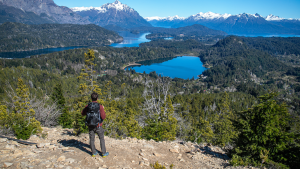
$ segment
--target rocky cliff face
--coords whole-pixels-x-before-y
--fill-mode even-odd
[[[54,0],[0,0],[1,3],[8,6],[17,8],[27,12],[32,12],[41,17],[46,18],[53,21],[54,22],[63,23],[82,24],[86,24],[90,23],[87,18],[84,18],[80,16],[67,7],[61,6],[56,5],[53,1]]]

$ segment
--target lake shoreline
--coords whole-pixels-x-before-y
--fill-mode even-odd
[[[146,72],[144,73],[148,74],[154,71],[158,75],[169,77],[173,79],[174,78],[189,79],[193,78],[194,79],[198,79],[198,75],[203,74],[201,73],[207,69],[208,68],[203,67],[203,63],[201,61],[199,57],[190,55],[191,56],[182,55],[178,55],[180,56],[176,56],[168,58],[161,58],[152,60],[148,60],[148,62],[144,62],[136,61],[139,63],[133,62],[132,62],[122,67],[123,69],[129,66],[137,73],[141,73]],[[135,66],[137,64],[140,66]]]
[[[135,63],[130,63],[125,66],[121,67],[121,70],[123,70],[127,68],[128,67],[133,66],[137,66],[141,65],[141,64],[134,62]]]

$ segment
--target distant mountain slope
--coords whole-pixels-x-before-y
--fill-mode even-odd
[[[56,5],[53,1],[54,0],[0,0],[0,1],[3,5],[14,7],[23,11],[28,12],[32,12],[36,14],[37,15],[52,21],[52,22],[63,23],[82,24],[86,24],[90,23],[87,19],[80,16],[67,7],[61,6]],[[18,16],[21,17],[23,16]]]
[[[0,3],[0,23],[11,22],[17,22],[27,24],[40,24],[51,23],[55,23],[55,20],[52,18],[43,17],[43,15],[38,15],[32,12],[27,12],[23,10],[1,4],[1,1]]]
[[[145,26],[151,27],[151,23],[150,25],[144,18],[140,16],[138,12],[126,5],[117,0],[113,3],[107,3],[100,7],[80,7],[72,8],[72,10],[78,14],[83,17],[88,17],[90,22],[100,26],[113,25],[115,25],[124,28],[129,28]]]
[[[21,51],[38,49],[47,48],[59,47],[76,46],[93,46],[108,45],[114,42],[119,42],[124,39],[116,33],[112,31],[107,30],[96,25],[85,25],[63,24],[53,24],[31,25],[27,25],[19,23],[8,23],[10,22],[0,25],[0,51]]]
[[[244,14],[234,15],[229,17],[224,21],[218,25],[214,27],[215,29],[222,30],[228,33],[233,34],[282,34],[295,33],[295,32],[287,28],[281,26],[275,25],[267,21],[262,17],[258,14],[255,14],[255,15],[243,13]]]
[[[175,24],[177,24],[181,22],[187,18],[181,17],[180,18],[177,14],[176,16],[170,17],[171,16],[167,17],[148,17],[144,18],[153,26],[158,27],[170,27]]]

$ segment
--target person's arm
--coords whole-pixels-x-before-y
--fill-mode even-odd
[[[82,111],[81,113],[83,117],[84,116],[85,116],[87,112],[87,108],[88,104]]]
[[[102,120],[103,120],[107,117],[106,116],[104,109],[104,106],[100,105],[100,115]]]

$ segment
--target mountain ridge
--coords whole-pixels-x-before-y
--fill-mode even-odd
[[[203,25],[212,29],[220,30],[232,34],[300,34],[299,29],[300,31],[300,20],[296,19],[286,19],[275,16],[271,14],[265,17],[262,16],[256,13],[256,14],[243,13],[236,15],[229,14],[225,13],[226,14],[221,14],[210,12],[203,13],[201,12],[181,20],[171,20],[167,18],[159,17],[147,17],[148,22],[155,26],[161,26],[163,27],[167,26],[175,28],[187,26],[195,24]]]
[[[59,6],[55,4],[53,0],[0,0],[0,2],[4,5],[12,7],[28,12],[32,12],[36,14],[37,15],[41,15],[45,17],[46,18],[48,18],[54,22],[66,24],[68,23],[77,24],[89,24],[90,22],[85,18],[81,17],[67,7],[63,6]]]

